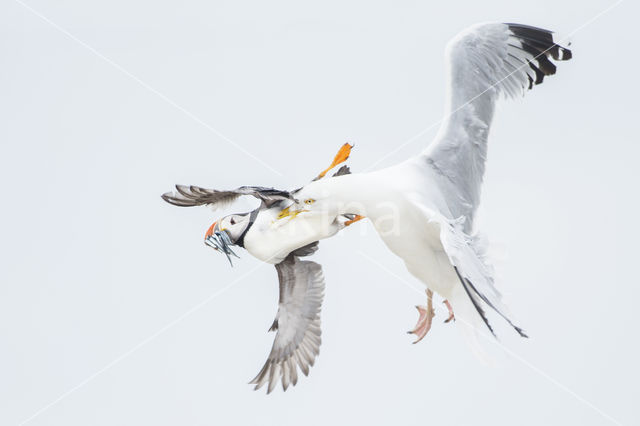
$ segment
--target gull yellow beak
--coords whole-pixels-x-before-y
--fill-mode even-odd
[[[291,210],[291,206],[289,206],[282,210],[279,214],[277,219],[279,220],[288,217],[293,218],[297,216],[299,214],[305,211],[306,210]]]

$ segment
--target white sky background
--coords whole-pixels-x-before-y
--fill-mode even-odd
[[[316,259],[323,264],[328,285],[323,310],[323,345],[315,368],[290,391],[254,392],[246,383],[261,369],[274,335],[267,332],[277,308],[277,273],[245,253],[232,270],[225,258],[202,244],[203,232],[221,213],[168,206],[158,196],[180,182],[226,189],[249,183],[288,189],[303,184],[324,168],[344,141],[356,143],[350,162],[353,171],[364,170],[397,146],[441,118],[444,92],[443,51],[446,41],[471,23],[490,20],[518,22],[570,33],[614,1],[536,1],[358,2],[324,1],[314,5],[297,2],[142,1],[28,1],[29,5],[282,173],[275,174],[13,0],[0,4],[0,177],[3,182],[0,263],[0,425],[18,424],[226,285],[248,273],[239,283],[30,421],[34,425],[151,425],[506,424],[615,424],[558,385],[563,385],[623,424],[638,424],[639,343],[636,307],[640,294],[638,274],[638,115],[637,2],[628,0],[572,36],[574,58],[523,100],[500,104],[494,121],[479,226],[508,253],[498,265],[508,303],[532,339],[521,339],[497,318],[492,318],[503,343],[523,360],[499,353],[494,367],[478,362],[441,310],[428,337],[417,346],[405,333],[418,318],[414,306],[426,298],[367,259],[372,258],[417,289],[421,288],[365,222],[322,244]],[[436,127],[378,165],[391,165],[422,150],[435,134]]]

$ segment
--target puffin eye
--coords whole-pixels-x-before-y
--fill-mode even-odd
[[[237,224],[236,223],[233,217],[230,219],[230,224],[233,225]]]
[[[309,205],[314,203],[316,201],[313,199],[307,199],[303,201],[305,202],[304,203]]]

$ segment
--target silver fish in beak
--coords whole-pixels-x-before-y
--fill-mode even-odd
[[[231,248],[232,245],[235,245],[231,240],[228,233],[224,230],[219,230],[218,227],[217,222],[213,223],[205,235],[205,239],[204,241],[207,246],[211,247],[217,251],[221,252],[225,254],[231,266],[233,267],[231,256],[239,258]]]

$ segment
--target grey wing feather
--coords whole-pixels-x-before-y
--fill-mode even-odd
[[[165,201],[176,206],[187,207],[206,205],[219,208],[231,203],[241,196],[246,195],[253,196],[263,201],[268,206],[272,203],[287,199],[292,199],[291,194],[287,191],[255,186],[243,186],[233,190],[220,190],[208,189],[196,186],[176,185],[176,192],[167,192],[161,196]]]
[[[445,252],[459,277],[461,283],[479,314],[491,332],[495,335],[480,305],[480,299],[501,316],[523,337],[527,337],[526,333],[510,319],[510,315],[507,307],[502,300],[502,296],[495,286],[493,269],[485,260],[486,255],[479,246],[478,242],[463,232],[461,221],[450,221],[440,215],[432,213],[432,220],[440,224],[440,238]]]
[[[316,241],[299,248],[292,252],[293,255],[298,257],[302,257],[309,256],[313,254],[317,251],[319,246],[319,243],[320,242]]]
[[[268,382],[267,393],[271,392],[280,380],[285,391],[289,386],[297,384],[297,367],[306,375],[318,355],[321,341],[320,314],[325,285],[321,265],[311,261],[301,261],[292,253],[283,261],[276,265],[279,281],[279,308],[274,322],[270,330],[277,331],[271,351],[265,364],[257,375],[250,383],[255,385],[256,391]],[[310,249],[316,248],[312,244]]]
[[[425,160],[439,178],[441,188],[447,197],[453,217],[466,216],[465,231],[469,233],[480,198],[480,189],[484,173],[487,150],[487,140],[496,102],[500,96],[511,97],[522,95],[535,85],[542,83],[544,77],[555,73],[556,67],[550,59],[561,61],[571,59],[571,51],[555,43],[552,32],[543,29],[517,24],[486,23],[472,26],[459,34],[449,42],[446,52],[448,92],[445,118],[435,139],[423,153]]]

